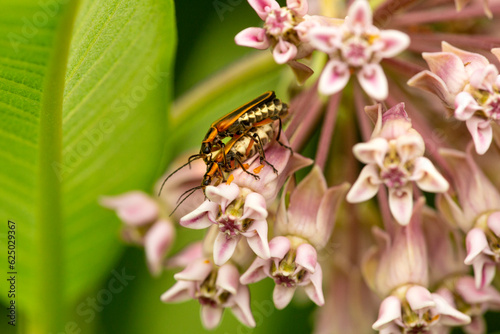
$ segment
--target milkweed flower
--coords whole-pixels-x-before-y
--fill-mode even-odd
[[[233,183],[231,184],[222,184],[216,187],[212,186],[208,186],[205,191],[207,198],[208,199],[192,212],[181,218],[180,223],[182,226],[194,229],[203,229],[215,225],[219,227],[219,233],[214,244],[214,261],[216,265],[222,265],[227,262],[234,252],[239,241],[242,237],[246,238],[249,245],[252,249],[259,257],[266,258],[270,257],[269,247],[267,237],[268,233],[266,201],[261,195],[245,188],[241,188]]]
[[[345,87],[352,73],[356,73],[359,83],[368,95],[377,100],[385,100],[388,95],[388,83],[383,70],[379,63],[384,58],[393,57],[408,47],[410,40],[406,34],[396,30],[380,30],[373,25],[372,11],[367,1],[363,0],[355,0],[350,7],[344,23],[339,26],[324,26],[319,25],[311,28],[309,32],[309,37],[311,45],[330,56],[330,60],[326,65],[320,77],[318,89],[323,94],[330,95],[340,91]]]
[[[366,164],[359,176],[347,195],[347,201],[351,203],[363,202],[375,196],[381,184],[385,184],[388,188],[389,194],[389,207],[394,218],[402,225],[407,225],[410,221],[413,205],[413,188],[412,181],[414,181],[420,189],[431,192],[444,192],[448,190],[449,184],[437,170],[429,159],[423,156],[425,149],[424,139],[413,127],[404,108],[404,103],[400,103],[387,111],[382,115],[380,105],[378,120],[371,138],[369,142],[356,144],[352,149],[357,159]]]
[[[285,192],[290,191],[290,201],[287,206],[283,196],[277,214],[276,231],[279,235],[270,241],[270,259],[257,258],[243,275],[240,280],[242,284],[248,284],[256,282],[268,277],[272,278],[276,284],[273,293],[273,300],[277,309],[282,309],[288,305],[292,298],[297,287],[304,287],[305,292],[313,302],[320,306],[324,304],[324,298],[322,288],[322,270],[317,258],[317,251],[324,247],[332,232],[337,210],[347,189],[347,184],[327,189],[325,180],[319,167],[315,166],[305,179],[294,189],[289,188]]]
[[[438,324],[446,326],[458,326],[470,323],[470,317],[457,310],[442,297],[428,290],[429,278],[428,255],[424,236],[421,225],[421,213],[424,203],[422,197],[415,206],[410,223],[405,226],[396,226],[392,233],[388,233],[379,229],[373,229],[379,242],[366,255],[363,265],[363,272],[365,279],[373,290],[383,297],[385,297],[380,306],[378,320],[373,324],[372,329],[388,334],[393,333],[426,332]]]
[[[496,188],[486,177],[474,161],[469,153],[464,153],[459,151],[442,149],[440,153],[446,159],[453,177],[454,187],[457,193],[459,206],[450,195],[445,195],[440,203],[444,212],[448,212],[448,218],[453,221],[467,234],[465,242],[467,252],[464,262],[468,265],[472,265],[476,282],[476,287],[480,289],[490,284],[495,275],[497,265],[500,261],[500,250],[497,245],[500,241],[500,194]]]
[[[144,246],[148,265],[150,272],[154,275],[159,275],[164,265],[165,258],[175,238],[175,228],[172,221],[168,217],[164,217],[161,213],[161,208],[159,202],[153,199],[143,192],[137,191],[133,191],[117,196],[109,196],[100,198],[100,204],[105,207],[116,210],[118,216],[124,223],[122,234],[124,239],[129,242],[139,245]]]
[[[239,273],[237,267],[231,263],[226,263],[218,268],[208,257],[202,257],[193,261],[182,271],[173,276],[178,281],[160,297],[164,303],[181,302],[191,299],[197,299],[201,305],[201,316],[203,324],[207,329],[214,329],[219,323],[225,308],[230,308],[232,312],[240,322],[249,327],[255,327],[255,322],[250,307],[250,295],[248,287],[239,283]]]
[[[466,122],[466,126],[472,136],[477,154],[484,154],[489,148],[492,142],[493,134],[491,122],[500,122],[500,76],[497,68],[482,55],[465,51],[442,41],[442,52],[424,53],[422,55],[429,65],[430,71],[426,70],[417,74],[408,81],[409,85],[421,88],[437,95],[453,113],[456,119]]]
[[[488,286],[481,289],[477,289],[475,283],[475,278],[466,275],[450,278],[446,285],[439,289],[435,292],[442,297],[451,305],[457,308],[464,313],[471,317],[471,322],[463,328],[466,333],[471,334],[481,334],[486,332],[486,327],[483,315],[489,310],[500,310],[500,293],[492,286]]]
[[[272,48],[275,61],[279,64],[283,64],[289,62],[294,59],[299,59],[307,56],[313,51],[309,44],[304,42],[306,32],[309,25],[315,25],[319,18],[315,16],[311,16],[307,15],[308,9],[308,4],[307,0],[287,0],[287,7],[281,7],[276,0],[248,0],[249,3],[259,16],[264,22],[264,28],[259,28],[253,27],[245,29],[236,35],[235,41],[238,45],[262,49]]]

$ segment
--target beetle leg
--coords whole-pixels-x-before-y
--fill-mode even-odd
[[[293,149],[291,147],[284,144],[278,139],[280,139],[280,135],[282,130],[282,122],[281,118],[278,118],[279,123],[278,134],[276,140],[278,143],[278,144],[287,149],[290,150],[290,151],[293,156]]]
[[[263,147],[263,145],[261,139],[258,135],[257,133],[254,133],[252,137],[252,141],[253,140],[257,143],[257,147],[259,154],[260,163],[262,164],[263,162],[270,166],[275,174],[278,174],[278,170],[270,163],[266,160],[265,153]]]
[[[238,156],[234,156],[234,159],[242,169],[244,172],[248,174],[253,176],[256,179],[254,180],[259,180],[260,178],[259,176],[255,174],[250,172],[245,168],[243,163]]]

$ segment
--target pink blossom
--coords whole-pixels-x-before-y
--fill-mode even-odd
[[[449,187],[448,183],[428,158],[423,157],[425,146],[423,139],[419,133],[412,128],[411,122],[404,109],[404,104],[400,103],[390,109],[382,116],[379,108],[379,116],[375,130],[370,141],[354,145],[353,151],[358,160],[366,164],[357,180],[347,195],[347,201],[354,203],[362,202],[375,196],[381,184],[385,184],[388,188],[389,194],[389,206],[392,214],[400,224],[405,225],[409,223],[411,216],[413,204],[413,186],[411,182],[414,181],[421,190],[432,192],[445,192]]]
[[[376,238],[377,244],[370,249],[365,255],[363,262],[363,275],[369,286],[378,294],[383,297],[386,297],[399,287],[409,284],[417,284],[423,286],[427,286],[429,282],[428,254],[421,224],[422,217],[421,213],[424,203],[423,198],[420,198],[414,208],[412,218],[409,224],[405,226],[396,225],[391,234],[375,227],[374,226],[373,231]]]
[[[423,57],[427,62],[430,69],[419,73],[409,80],[408,84],[431,92],[437,95],[454,114],[455,118],[465,122],[474,142],[477,154],[484,154],[490,147],[493,137],[493,133],[490,122],[500,122],[500,76],[497,68],[493,65],[482,55],[465,51],[443,42],[442,47],[443,52],[423,53]]]
[[[240,279],[241,284],[248,284],[256,282],[268,277],[272,278],[276,283],[273,294],[273,300],[276,308],[281,309],[285,308],[291,300],[297,287],[302,286],[311,300],[320,306],[324,304],[324,298],[322,290],[322,271],[321,267],[317,261],[317,254],[315,248],[304,240],[293,236],[286,237],[278,236],[270,240],[269,244],[271,257],[268,259],[256,258]]]
[[[248,0],[249,3],[264,22],[264,28],[258,28],[252,27],[244,30],[236,35],[235,41],[238,45],[262,49],[272,48],[275,61],[279,64],[288,63],[295,59],[300,59],[309,55],[312,51],[307,38],[307,32],[311,26],[321,24],[322,18],[317,16],[313,16],[307,15],[308,9],[308,5],[307,0],[287,0],[287,7],[281,7],[276,0]]]
[[[469,316],[457,310],[438,294],[429,292],[426,288],[418,285],[411,285],[408,287],[402,287],[392,295],[385,298],[381,304],[377,321],[373,324],[372,328],[383,333],[407,333],[414,332],[426,333],[438,324],[446,326],[462,326],[470,323],[471,320]]]
[[[144,193],[139,191],[135,191],[112,197],[102,197],[100,200],[101,205],[116,210],[118,217],[125,223],[122,234],[125,240],[139,245],[144,246],[148,265],[150,272],[154,275],[159,275],[164,267],[165,258],[174,241],[175,235],[175,228],[171,220],[167,217],[162,217],[159,203]]]
[[[266,259],[270,256],[267,238],[268,231],[266,202],[264,197],[258,193],[249,190],[245,188],[238,187],[235,183],[229,184],[222,184],[216,187],[212,186],[208,186],[205,191],[207,198],[208,199],[192,212],[181,218],[180,223],[182,226],[194,229],[203,229],[214,225],[218,226],[219,230],[218,236],[215,240],[213,253],[215,264],[222,265],[227,262],[234,252],[238,243],[242,237],[246,238],[249,245],[258,256]]]
[[[191,299],[197,299],[201,305],[201,316],[203,324],[207,329],[212,329],[218,326],[225,308],[230,308],[233,314],[237,317],[240,322],[249,327],[255,327],[255,322],[250,307],[250,296],[248,287],[239,283],[240,276],[238,270],[234,265],[227,263],[217,268],[209,259],[203,258],[199,258],[191,263],[182,271],[173,276],[178,282],[168,290],[161,296],[161,300],[166,303],[173,302],[180,302]]]
[[[307,240],[318,250],[322,249],[326,244],[332,233],[338,209],[343,200],[349,185],[345,183],[335,187],[327,188],[326,181],[319,166],[315,165],[310,173],[294,188],[289,184],[284,193],[290,195],[283,195],[276,217],[275,234],[280,235],[293,235]],[[285,203],[285,196],[289,202]]]
[[[388,86],[386,77],[379,63],[384,58],[393,57],[408,47],[410,41],[408,35],[395,30],[380,30],[372,24],[372,13],[368,2],[364,0],[355,0],[349,8],[348,13],[343,24],[339,26],[318,26],[311,28],[309,35],[310,43],[317,49],[326,53],[330,56],[330,60],[325,67],[319,81],[319,91],[324,94],[331,95],[343,89],[347,83],[351,74],[355,72],[359,82],[367,94],[377,100],[385,100],[388,95]]]

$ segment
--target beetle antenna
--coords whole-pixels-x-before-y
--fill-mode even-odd
[[[168,179],[174,174],[183,168],[188,165],[190,166],[190,163],[202,157],[202,155],[198,154],[194,155],[193,155],[188,158],[188,162],[184,164],[178,168],[168,175],[164,181],[163,181],[159,191],[158,194],[158,196],[160,196],[163,188]]]
[[[186,191],[179,197],[177,206],[174,209],[170,214],[169,217],[176,211],[179,206],[193,194],[196,190],[204,188],[204,187],[200,185],[192,188]],[[181,197],[185,196],[184,198]],[[180,199],[182,198],[182,200]]]

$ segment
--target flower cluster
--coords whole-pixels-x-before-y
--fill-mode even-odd
[[[244,326],[255,327],[248,285],[263,280],[274,282],[272,297],[275,308],[284,309],[301,293],[322,310],[317,313],[316,333],[447,333],[457,326],[469,334],[485,334],[487,326],[483,314],[500,309],[499,279],[494,279],[500,258],[500,199],[498,167],[500,163],[498,129],[500,122],[500,73],[495,61],[500,60],[500,39],[492,37],[483,40],[466,37],[456,25],[429,24],[466,15],[498,32],[498,25],[484,18],[483,8],[460,1],[448,3],[429,0],[420,2],[388,0],[371,4],[365,0],[354,0],[345,8],[336,3],[328,7],[346,13],[332,17],[316,3],[299,0],[287,0],[284,8],[274,0],[247,0],[263,22],[263,26],[246,28],[234,37],[238,45],[270,50],[276,63],[290,65],[300,86],[290,82],[290,114],[278,121],[270,117],[252,126],[282,126],[285,131],[266,141],[240,130],[224,139],[242,150],[237,164],[227,167],[226,155],[217,161],[214,157],[230,152],[223,148],[175,174],[158,200],[138,191],[102,199],[102,205],[114,209],[125,224],[123,236],[127,240],[144,247],[150,271],[158,275],[164,268],[181,267],[174,277],[176,281],[160,298],[166,303],[196,300],[201,306],[201,321],[208,330],[217,327],[227,307]],[[203,240],[167,258],[176,233],[184,233],[188,229],[206,230]],[[209,172],[209,166],[219,167],[221,176],[213,185],[199,184]],[[494,3],[484,9],[489,16],[500,13],[500,4]],[[412,86],[436,94],[438,101],[429,99]],[[351,74],[357,77],[355,84],[348,86]],[[253,156],[243,156],[248,152],[258,152]],[[165,214],[175,209],[171,218]]]

